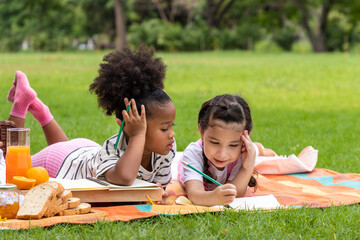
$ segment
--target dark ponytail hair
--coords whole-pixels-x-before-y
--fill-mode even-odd
[[[220,120],[226,123],[236,123],[240,124],[244,126],[244,130],[248,130],[250,134],[253,127],[251,115],[250,108],[246,101],[241,97],[237,95],[223,94],[225,95],[218,95],[202,104],[198,117],[198,123],[200,131],[203,132],[208,128],[213,120]],[[208,160],[203,151],[204,167],[205,174],[212,176],[208,169],[209,169]],[[256,179],[252,175],[247,186],[255,187],[257,183]],[[210,182],[207,179],[203,179],[208,183]]]

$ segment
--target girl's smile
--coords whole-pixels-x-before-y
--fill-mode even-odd
[[[205,129],[205,130],[201,135],[204,147],[204,154],[213,165],[221,171],[225,166],[238,160],[240,156],[242,143],[241,137],[243,133],[243,125],[236,123],[226,123],[222,121],[218,120],[213,120],[209,127]]]

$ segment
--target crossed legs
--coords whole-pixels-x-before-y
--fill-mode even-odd
[[[8,95],[8,100],[13,103],[12,109],[10,114],[9,119],[15,123],[17,127],[22,128],[25,126],[25,121],[26,113],[30,112],[39,123],[42,127],[48,146],[55,143],[69,140],[65,133],[53,117],[49,109],[37,96],[36,92],[31,88],[28,80],[25,74],[18,70],[15,75],[15,79],[11,88]]]

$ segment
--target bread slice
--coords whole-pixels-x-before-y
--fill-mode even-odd
[[[65,190],[62,184],[55,181],[49,181],[45,183],[48,184],[49,184],[53,186],[56,190],[56,196],[59,197],[63,194]]]
[[[63,203],[67,200],[72,197],[72,192],[69,190],[65,190],[61,196],[59,197],[58,198],[56,202],[57,205],[59,205]]]
[[[56,193],[56,189],[52,185],[48,184],[41,184],[34,187],[27,192],[24,199],[22,204],[17,214],[17,218],[22,219],[38,219],[42,218],[45,213],[51,205],[51,203],[55,197]]]
[[[43,216],[44,217],[50,217],[54,216],[57,212],[56,207],[56,199],[57,201],[56,193],[55,193],[52,198],[48,205],[48,207],[46,211]]]
[[[62,216],[66,216],[80,214],[85,214],[91,211],[91,205],[88,203],[79,203],[81,204],[74,208],[69,208],[59,212],[58,215]]]
[[[72,197],[73,198],[69,198],[66,202],[68,203],[68,208],[72,208],[76,207],[80,205],[80,198]]]
[[[58,213],[60,211],[58,208],[59,204],[57,204],[57,199],[61,196],[62,196],[65,190],[63,186],[59,183],[54,181],[49,181],[43,184],[48,184],[54,187],[56,191],[56,193],[54,197],[48,207],[47,211],[44,213],[43,217],[51,217]]]

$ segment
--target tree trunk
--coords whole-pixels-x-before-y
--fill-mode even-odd
[[[121,0],[114,0],[115,21],[116,31],[116,50],[121,50],[127,47],[126,34],[126,28],[125,17]]]
[[[164,7],[163,7],[161,2],[158,1],[160,0],[152,0],[152,1],[158,10],[158,12],[162,21],[166,23],[169,22],[168,18],[165,12]]]
[[[219,28],[223,17],[229,10],[232,5],[235,1],[235,0],[226,1],[224,0],[214,1],[216,0],[207,0],[206,7],[207,23],[208,27],[215,27]],[[225,5],[223,8],[221,7],[224,3]]]
[[[312,46],[313,52],[325,52],[327,51],[326,42],[326,35],[327,21],[328,15],[333,4],[334,0],[324,0],[322,7],[321,14],[318,21],[318,27],[315,32],[310,28],[309,21],[309,16],[307,11],[302,1],[303,0],[293,0],[295,4],[299,10],[301,14],[301,24],[305,31],[307,35]]]
[[[334,0],[325,0],[322,6],[322,10],[321,14],[319,18],[318,33],[318,44],[317,49],[319,52],[323,52],[327,51],[326,42],[327,41],[326,36],[327,22],[329,13],[332,6],[334,2]]]
[[[209,27],[213,27],[214,25],[214,12],[215,14],[214,7],[214,0],[207,0],[206,9],[207,25]]]
[[[231,1],[227,3],[227,4],[223,9],[217,18],[215,22],[215,26],[220,27],[220,22],[221,24],[222,19],[225,14],[231,7],[235,0],[231,0]],[[220,6],[220,4],[217,9],[219,10]],[[222,2],[219,3],[222,4]]]

